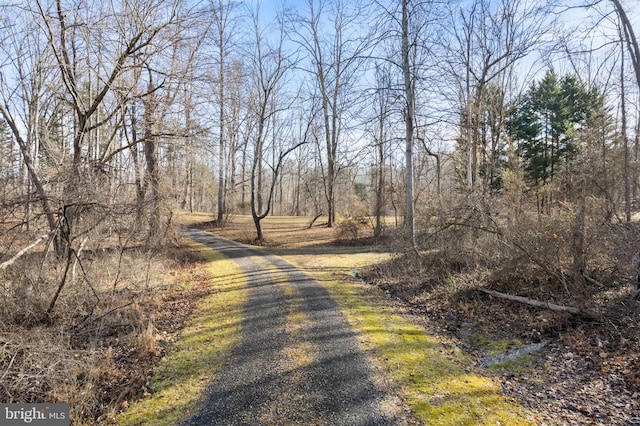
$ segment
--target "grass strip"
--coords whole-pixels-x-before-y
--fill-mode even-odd
[[[390,374],[397,391],[410,407],[416,417],[429,425],[532,425],[537,423],[533,414],[501,395],[499,386],[489,379],[474,372],[472,363],[457,349],[446,351],[438,339],[427,334],[425,330],[413,324],[395,312],[381,292],[348,280],[334,278],[320,280],[342,306],[349,320],[360,336],[363,346],[374,355]]]
[[[227,356],[240,340],[242,307],[248,292],[246,279],[236,262],[205,246],[194,242],[190,245],[207,263],[207,272],[211,279],[212,293],[200,302],[187,326],[182,330],[179,339],[155,369],[150,382],[153,391],[152,395],[134,404],[116,419],[117,425],[174,425],[197,412],[203,401],[203,393],[215,374],[222,366]]]

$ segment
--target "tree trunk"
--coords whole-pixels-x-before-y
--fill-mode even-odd
[[[625,64],[624,57],[624,42],[621,36],[621,47],[622,49],[620,69],[620,84],[621,92],[620,96],[621,108],[621,137],[623,146],[624,160],[624,189],[625,211],[625,218],[627,223],[631,223],[631,196],[630,179],[631,177],[629,144],[627,134],[627,124],[626,101],[625,87],[624,68]],[[622,31],[620,31],[620,35],[622,36]],[[606,171],[606,164],[604,164],[605,169]],[[603,145],[603,153],[604,151],[604,143]]]
[[[379,163],[377,171],[376,199],[375,204],[375,221],[374,236],[379,239],[382,235],[382,215],[384,203],[385,168],[384,157],[384,144],[383,146],[384,129],[383,118],[381,117],[380,129],[379,130],[378,151]]]
[[[611,0],[621,21],[625,38],[636,76],[636,81],[640,90],[640,48],[631,24],[626,13],[619,0]]]
[[[246,197],[247,193],[247,187],[246,183],[247,179],[247,161],[248,139],[248,135],[244,141],[242,150],[241,167],[241,212],[246,215],[247,209],[247,201]]]
[[[157,149],[158,139],[156,132],[156,125],[157,101],[154,93],[155,87],[150,81],[148,90],[149,96],[145,101],[145,110],[144,114],[145,118],[144,127],[145,131],[144,142],[144,151],[146,166],[145,181],[145,185],[149,190],[149,207],[150,211],[149,216],[149,226],[148,235],[149,241],[153,241],[160,233],[160,173],[158,165]]]
[[[638,168],[640,152],[640,118],[639,109],[636,114],[636,121],[634,142],[633,153],[632,181],[632,196],[634,201],[638,195]]]
[[[406,172],[406,212],[405,223],[407,234],[408,243],[415,248],[415,220],[414,215],[413,184],[413,153],[414,113],[413,84],[411,76],[409,57],[409,33],[408,10],[408,0],[402,0],[402,65],[404,81],[404,88],[406,100],[405,123],[405,150]]]
[[[224,57],[225,59],[223,40],[223,28],[220,24],[219,29],[219,56],[220,65],[219,63],[219,84],[218,88],[219,94],[218,104],[219,110],[219,163],[218,186],[217,215],[217,220],[220,225],[224,218],[225,179],[225,127],[224,100]]]
[[[475,172],[473,166],[474,162],[473,157],[474,144],[472,119],[473,115],[473,110],[471,92],[471,40],[472,26],[469,27],[466,42],[466,75],[465,79],[467,102],[467,115],[466,119],[467,135],[466,134],[467,142],[467,158],[466,171],[467,189],[469,193],[472,193],[474,188],[474,176]],[[474,19],[473,13],[469,18]],[[473,20],[471,24],[473,26]]]
[[[26,168],[30,184],[33,185],[38,196],[50,231],[55,233],[58,227],[55,215],[50,204],[48,195],[41,180],[36,168],[34,166],[29,150],[28,143],[23,139],[17,126],[10,114],[4,107],[0,105],[0,111],[11,131],[23,157],[23,163]],[[56,253],[60,258],[64,253],[63,243],[59,235],[54,238],[54,246]]]
[[[572,245],[573,257],[573,263],[574,283],[577,288],[583,288],[585,283],[586,263],[584,250],[586,206],[586,179],[582,171],[578,185],[578,196],[576,204],[576,216],[574,228]]]

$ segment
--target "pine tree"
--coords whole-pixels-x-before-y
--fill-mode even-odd
[[[580,148],[580,134],[589,124],[594,111],[601,102],[601,96],[598,90],[588,90],[577,76],[567,75],[559,78],[551,68],[545,75],[540,82],[532,84],[521,103],[513,107],[507,123],[507,129],[513,139],[517,142],[526,176],[533,189],[539,189],[552,182],[563,166],[575,158]],[[541,210],[550,200],[543,194],[539,206]]]

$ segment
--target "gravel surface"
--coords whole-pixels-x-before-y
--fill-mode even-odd
[[[388,397],[374,382],[371,368],[357,342],[357,337],[336,303],[319,283],[281,258],[195,229],[186,229],[186,236],[234,259],[243,270],[248,279],[250,290],[244,309],[241,341],[207,390],[202,410],[183,425],[392,425],[403,423],[396,410],[389,409]]]

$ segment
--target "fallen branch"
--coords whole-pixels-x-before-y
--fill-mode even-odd
[[[527,297],[517,296],[499,292],[492,290],[481,288],[479,290],[487,294],[500,298],[515,301],[537,307],[549,309],[554,311],[565,312],[582,315],[587,317],[594,318],[597,316],[593,314],[576,307],[559,305],[553,303],[536,300]]]
[[[590,282],[591,283],[600,287],[604,287],[604,284],[599,281],[596,280],[586,275],[584,275],[585,280]]]
[[[8,260],[0,264],[0,270],[5,269],[12,264],[18,259],[32,248],[34,247],[43,240],[51,235],[52,235],[53,231],[48,233],[44,234],[39,237],[33,242],[19,251],[15,256]]]
[[[88,321],[91,317],[91,313],[84,316],[83,320],[78,324],[78,327],[83,325],[86,329],[86,325],[90,324],[103,319],[104,318],[120,309],[127,307],[135,303],[137,300],[130,300],[126,303],[115,307],[103,314]]]

